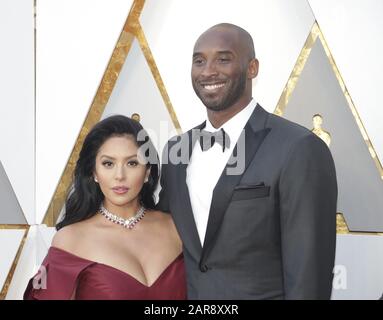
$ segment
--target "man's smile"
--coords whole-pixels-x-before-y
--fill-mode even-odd
[[[212,92],[210,91],[214,91],[220,89],[226,85],[226,82],[216,82],[212,83],[200,83],[200,86],[207,91]]]

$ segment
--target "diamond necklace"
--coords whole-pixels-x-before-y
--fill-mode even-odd
[[[117,224],[122,225],[123,227],[131,229],[144,217],[146,210],[142,205],[134,216],[127,219],[125,219],[114,214],[110,212],[101,204],[99,211],[102,215],[110,221]]]

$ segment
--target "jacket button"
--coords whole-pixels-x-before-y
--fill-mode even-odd
[[[200,267],[200,271],[205,273],[206,272],[210,269],[209,268],[207,265],[201,265]]]

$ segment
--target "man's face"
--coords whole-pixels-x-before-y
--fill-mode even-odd
[[[191,75],[193,87],[197,95],[208,109],[215,111],[224,110],[231,107],[235,103],[243,96],[246,86],[247,78],[247,68],[249,60],[247,48],[242,48],[235,32],[229,30],[217,29],[213,29],[203,34],[197,41],[194,48]]]

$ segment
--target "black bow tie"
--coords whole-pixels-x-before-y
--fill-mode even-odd
[[[210,132],[205,130],[201,130],[200,133],[200,143],[202,151],[206,151],[208,150],[216,143],[220,144],[222,147],[223,151],[225,151],[225,148],[229,148],[230,146],[230,139],[227,133],[222,129],[219,130],[215,132]]]

